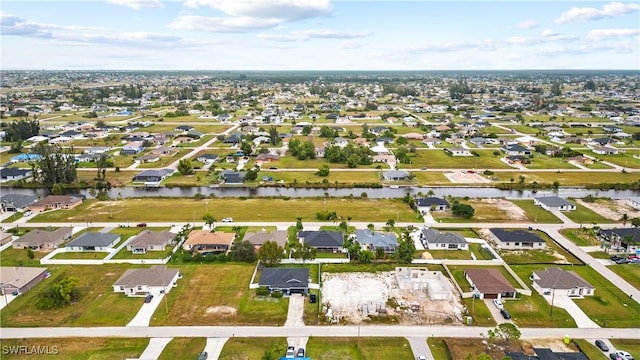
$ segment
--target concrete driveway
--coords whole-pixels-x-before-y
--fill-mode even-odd
[[[551,295],[542,295],[550,305],[553,299],[553,307],[559,307],[565,309],[574,320],[578,328],[599,328],[600,326],[594,322],[583,312],[581,308],[576,305],[572,299],[566,295],[561,295],[555,294],[555,296]]]
[[[303,316],[304,312],[304,304],[305,298],[300,294],[294,294],[289,297],[289,303],[288,310],[287,319],[284,325],[286,327],[291,327],[304,326]]]
[[[433,360],[434,358],[431,353],[427,343],[427,337],[407,337],[413,353],[415,359],[416,358],[421,355],[424,356],[428,360]]]
[[[208,355],[208,359],[218,359],[224,346],[226,342],[229,338],[207,338],[205,347],[203,351],[206,351]]]
[[[148,303],[143,303],[140,309],[136,315],[127,325],[128,327],[132,326],[141,327],[149,326],[150,321],[153,314],[161,303],[161,302],[165,294],[154,294],[153,299]]]
[[[147,347],[138,359],[141,360],[156,360],[160,356],[162,352],[165,347],[172,339],[171,337],[167,338],[151,338]]]
[[[512,322],[511,320],[504,319],[500,312],[500,311],[493,302],[493,299],[483,299],[484,302],[488,308],[495,320],[497,324]],[[506,301],[502,299],[503,303]]]

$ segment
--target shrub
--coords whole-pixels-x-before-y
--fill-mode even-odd
[[[278,291],[275,291],[271,292],[271,297],[276,298],[282,298],[284,294],[282,292]]]
[[[269,294],[269,290],[267,287],[263,286],[260,287],[255,290],[256,296],[266,296]]]

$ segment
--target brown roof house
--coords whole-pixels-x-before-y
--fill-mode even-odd
[[[546,295],[553,293],[559,295],[566,295],[572,297],[577,297],[590,296],[594,294],[595,288],[573,271],[566,271],[556,267],[546,268],[544,270],[534,271],[531,278],[533,281],[533,288],[541,294]]]
[[[0,267],[0,287],[4,295],[11,294],[18,294],[26,292],[44,279],[50,276],[50,275],[46,268],[28,267]]]
[[[204,254],[215,253],[225,253],[229,251],[235,237],[235,233],[211,232],[207,230],[194,230],[189,233],[188,239],[183,243],[183,248],[188,251],[197,252]]]
[[[178,269],[170,269],[164,266],[153,266],[149,268],[128,269],[123,274],[113,285],[114,292],[120,292],[125,294],[130,297],[143,297],[149,294],[158,294],[168,293],[172,288],[177,286],[178,279],[182,277]]]
[[[514,298],[516,297],[516,290],[502,274],[498,269],[464,269],[465,277],[471,285],[476,295],[481,299],[487,298],[491,299]]]
[[[175,238],[175,234],[168,231],[156,232],[149,230],[144,230],[127,243],[127,250],[132,252],[134,254],[144,254],[149,251],[163,251],[171,242]]]
[[[33,250],[48,251],[56,248],[72,236],[72,228],[66,227],[67,228],[62,228],[52,231],[48,231],[37,229],[30,231],[12,243],[12,247],[15,249],[23,249],[30,248]]]
[[[49,210],[64,209],[70,209],[74,208],[82,203],[83,198],[79,196],[63,195],[49,195],[40,200],[33,204],[28,206],[28,210],[30,210],[33,212],[41,212]]]
[[[245,234],[244,240],[250,242],[254,247],[256,251],[261,247],[264,242],[268,241],[272,241],[276,242],[279,246],[284,247],[286,243],[288,238],[288,234],[286,230],[276,230],[269,232],[263,231],[256,232],[249,232]]]

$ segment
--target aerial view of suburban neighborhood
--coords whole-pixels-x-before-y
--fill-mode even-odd
[[[274,0],[203,0],[14,1],[2,4],[0,99],[0,359],[165,359],[472,360],[640,360],[640,5],[636,2],[494,2]]]

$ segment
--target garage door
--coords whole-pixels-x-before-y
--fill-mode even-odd
[[[485,292],[484,297],[486,299],[496,299],[498,298],[498,294],[486,294]]]
[[[289,292],[291,293],[289,294],[303,294],[305,291],[305,289],[301,288],[291,288]]]

